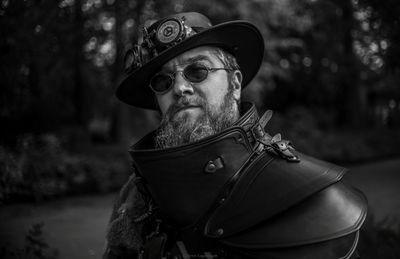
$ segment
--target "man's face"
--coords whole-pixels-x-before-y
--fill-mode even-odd
[[[208,77],[203,81],[199,83],[192,83],[186,80],[181,72],[176,73],[174,83],[172,87],[168,92],[156,96],[159,106],[163,115],[183,98],[194,99],[201,95],[204,98],[211,110],[218,111],[228,91],[229,82],[228,81],[227,71],[223,70],[218,70],[213,72],[209,72]],[[199,63],[204,65],[209,68],[224,68],[224,66],[219,58],[214,53],[216,48],[210,47],[199,47],[188,51],[174,58],[164,65],[161,70],[163,72],[172,73],[176,71],[181,71],[188,65],[194,63]],[[184,115],[188,116],[194,122],[204,111],[201,107],[194,105],[192,106],[189,101],[189,104],[170,115],[171,115],[173,120]],[[240,88],[233,94],[236,100],[240,99]]]
[[[217,124],[232,124],[239,118],[239,111],[237,103],[240,99],[241,89],[241,73],[238,71],[232,72],[228,77],[228,71],[224,70],[209,71],[207,78],[202,81],[197,83],[193,83],[184,78],[182,71],[175,73],[175,79],[171,88],[165,93],[156,95],[157,100],[163,117],[161,128],[171,126],[176,134],[192,134],[200,129],[202,137],[215,133],[216,128],[220,129],[226,127]],[[207,46],[205,47],[199,47],[188,51],[172,59],[161,68],[161,72],[172,73],[183,70],[187,66],[194,63],[199,63],[209,68],[224,68],[222,61],[216,55],[216,48]],[[204,133],[206,128],[214,128],[208,133]],[[177,141],[177,144],[183,144],[188,142],[184,140],[182,141]],[[165,138],[176,137],[166,135]],[[220,117],[221,121],[217,118]]]

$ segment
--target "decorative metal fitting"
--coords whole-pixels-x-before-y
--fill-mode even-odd
[[[213,160],[208,161],[204,169],[205,173],[214,173],[218,170],[224,167],[222,160],[219,156],[218,158],[217,158]]]
[[[154,58],[164,51],[174,46],[188,37],[197,33],[189,26],[185,25],[184,19],[171,18],[167,18],[159,24],[157,28],[150,31],[145,27],[143,27],[143,41],[141,44],[137,44],[126,52],[124,60],[124,64],[125,72],[128,74],[147,63],[150,59]]]

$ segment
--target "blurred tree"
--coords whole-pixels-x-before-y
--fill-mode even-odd
[[[400,83],[400,47],[398,43],[400,42],[400,7],[397,2],[392,0],[381,2],[374,0],[355,0],[354,2],[357,9],[356,16],[361,24],[360,29],[355,32],[356,36],[354,42],[356,50],[362,63],[369,68],[369,71],[363,75],[364,81],[371,85],[369,96],[370,101],[373,105],[370,110],[370,113],[374,114],[381,124],[391,127],[396,127],[400,126],[400,89],[398,86]]]
[[[0,91],[0,121],[5,127],[0,127],[1,142],[14,143],[18,135],[28,132],[57,131],[75,128],[88,135],[87,131],[95,131],[124,143],[133,135],[141,135],[156,125],[157,114],[139,109],[132,108],[117,101],[112,94],[123,76],[123,55],[140,37],[140,27],[145,21],[160,18],[173,12],[194,11],[205,13],[215,23],[236,19],[247,19],[260,28],[265,40],[266,49],[262,66],[258,75],[244,93],[245,98],[255,100],[259,108],[267,107],[284,112],[295,106],[304,106],[317,117],[321,125],[330,128],[340,124],[356,126],[363,123],[365,115],[377,114],[389,122],[390,111],[400,111],[400,91],[397,86],[400,82],[399,40],[400,36],[399,7],[395,0],[382,2],[375,0],[332,0],[328,1],[312,0],[251,0],[247,1],[233,0],[210,1],[178,0],[169,1],[165,0],[58,0],[54,1],[36,0],[16,1],[0,0],[0,51],[0,74],[2,81]]]
[[[82,71],[82,65],[84,64],[82,48],[83,49],[84,40],[83,30],[84,18],[82,12],[82,0],[75,0],[74,7],[74,23],[73,27],[74,31],[73,36],[74,59],[73,63],[74,71],[74,98],[73,98],[75,110],[75,115],[76,121],[80,126],[86,127],[88,123],[89,118],[88,111],[86,103],[90,100],[87,97],[87,90],[85,84],[84,86]]]
[[[312,109],[324,127],[332,127],[339,124],[356,126],[362,125],[367,104],[365,85],[359,80],[361,71],[366,69],[360,61],[353,48],[354,32],[359,30],[359,21],[354,19],[355,6],[351,0],[343,1],[315,1],[311,0],[295,1],[248,1],[238,4],[241,18],[252,21],[261,29],[265,39],[266,49],[264,63],[258,77],[253,83],[257,86],[252,90],[257,93],[264,92],[265,99],[259,103],[272,109],[284,111],[291,107],[301,105]],[[260,96],[260,94],[253,94],[253,96]]]
[[[341,81],[343,89],[343,95],[339,95],[339,100],[344,100],[343,106],[339,110],[343,116],[345,122],[353,126],[358,127],[364,123],[363,116],[365,113],[365,100],[363,103],[364,96],[362,96],[364,92],[361,89],[362,86],[359,81],[359,73],[360,69],[358,66],[359,62],[353,50],[353,31],[357,29],[356,21],[354,18],[354,10],[352,0],[340,1],[342,0],[337,0],[336,3],[342,15],[342,24],[341,28],[342,34],[342,60],[341,64],[343,68],[341,71]]]
[[[116,51],[116,56],[112,71],[113,71],[112,82],[114,90],[123,77],[123,58],[126,51],[139,41],[141,31],[140,27],[144,24],[146,20],[155,18],[157,14],[154,10],[154,6],[155,2],[142,0],[140,1],[131,1],[128,3],[118,0],[114,2],[114,12],[113,14],[116,19],[116,26],[114,32]],[[132,137],[142,135],[149,131],[154,125],[153,120],[154,114],[153,112],[131,107],[114,99],[112,108],[111,127],[111,133],[112,139],[121,143],[129,144]],[[166,5],[168,3],[163,1],[158,1],[159,10],[163,10],[162,4]]]
[[[251,99],[256,100],[260,107],[278,110],[283,110],[289,103],[294,104],[303,98],[299,95],[305,91],[299,91],[299,86],[293,82],[299,82],[293,73],[301,66],[302,58],[308,62],[309,58],[305,56],[305,33],[310,30],[313,24],[310,13],[307,10],[302,1],[296,1],[286,0],[282,1],[266,0],[264,1],[238,1],[237,6],[240,18],[253,22],[261,31],[264,37],[265,45],[264,61],[257,78],[253,81],[253,86],[245,91],[250,92]]]
[[[69,87],[72,83],[70,78],[71,64],[70,66],[71,48],[65,46],[70,44],[64,38],[68,31],[68,25],[70,21],[70,11],[58,8],[57,1],[1,1],[1,10],[0,14],[1,32],[0,47],[2,51],[1,60],[1,69],[0,74],[2,78],[0,109],[0,117],[7,127],[1,127],[3,139],[8,140],[20,132],[33,132],[51,128],[61,120],[66,121],[73,119],[70,112],[73,106],[69,103],[68,92]],[[61,106],[64,109],[56,109]]]

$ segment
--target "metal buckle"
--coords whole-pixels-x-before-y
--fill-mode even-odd
[[[251,131],[252,135],[255,140],[256,141],[260,140],[264,137],[265,133],[261,125],[257,122],[251,129]]]
[[[294,155],[291,151],[295,149],[292,147],[290,142],[286,140],[278,140],[280,141],[275,141],[271,143],[271,145],[276,152],[283,158],[290,162],[300,162],[300,160],[298,156]]]

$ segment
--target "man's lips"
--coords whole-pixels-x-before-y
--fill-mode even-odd
[[[181,111],[194,108],[201,108],[201,106],[197,105],[186,105],[184,106],[183,106],[179,108],[175,111],[175,114],[179,113]]]

